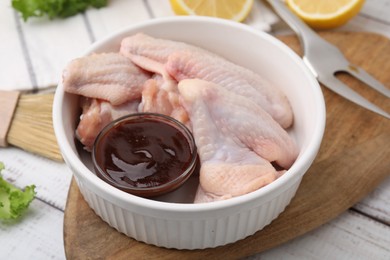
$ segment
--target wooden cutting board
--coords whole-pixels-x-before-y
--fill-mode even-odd
[[[103,258],[116,259],[144,259],[148,258],[173,259],[193,258],[198,259],[219,258],[223,259],[240,258],[267,250],[308,232],[331,220],[359,201],[375,188],[382,180],[390,175],[390,120],[363,109],[356,105],[338,96],[322,86],[327,108],[327,120],[324,138],[318,156],[304,178],[294,198],[286,209],[280,216],[264,229],[245,239],[229,245],[203,250],[177,250],[161,248],[136,241],[116,231],[98,217],[84,200],[74,180],[70,188],[64,218],[64,240],[67,259],[99,259]],[[351,62],[362,67],[390,88],[390,40],[381,36],[367,33],[323,32],[321,36],[340,48]],[[346,75],[339,75],[340,79],[386,111],[390,111],[390,101],[367,87],[362,83]],[[284,36],[279,38],[300,55],[299,42],[295,36]]]

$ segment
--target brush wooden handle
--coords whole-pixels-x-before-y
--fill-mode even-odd
[[[3,147],[7,146],[7,134],[10,127],[15,109],[18,102],[19,97],[20,93],[19,91],[0,91],[0,142],[0,146]]]

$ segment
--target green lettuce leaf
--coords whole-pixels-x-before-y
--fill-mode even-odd
[[[21,13],[22,16],[25,22],[31,17],[37,17],[46,16],[51,19],[56,18],[64,18],[75,15],[79,13],[84,11],[91,6],[92,7],[99,8],[103,7],[107,5],[107,0],[12,0],[12,7]]]
[[[19,217],[25,210],[29,205],[33,199],[36,193],[34,189],[35,189],[35,185],[32,185],[25,187],[24,191],[19,189],[2,178],[1,172],[4,168],[4,164],[0,161],[0,219],[14,219]]]

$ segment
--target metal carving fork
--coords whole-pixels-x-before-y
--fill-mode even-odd
[[[340,72],[347,72],[382,94],[390,98],[390,90],[362,69],[357,66],[350,63],[344,56],[338,48],[324,40],[319,36],[302,21],[289,10],[285,3],[279,0],[267,0],[277,13],[297,34],[303,48],[304,53],[303,60],[304,62],[314,74],[317,80],[336,93],[345,98],[367,109],[377,113],[389,119],[390,119],[390,114],[370,102],[335,77],[335,73]]]

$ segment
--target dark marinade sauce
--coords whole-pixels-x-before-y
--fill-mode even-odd
[[[121,122],[103,136],[97,149],[96,160],[108,177],[118,184],[127,187],[135,187],[140,188],[160,186],[176,178],[184,172],[190,166],[192,156],[190,146],[186,137],[179,130],[172,126],[150,119],[139,118],[130,122]]]

